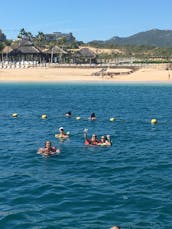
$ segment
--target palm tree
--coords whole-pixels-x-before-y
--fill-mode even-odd
[[[31,32],[27,32],[26,35],[28,40],[32,41],[33,40],[33,36]]]
[[[33,37],[34,36],[30,33],[32,32],[26,32],[24,28],[23,27],[20,31],[18,36],[17,37],[21,39],[27,39],[32,41]]]
[[[19,33],[17,37],[21,39],[24,39],[26,36],[26,32],[24,28],[22,28]]]
[[[62,50],[64,49],[64,45],[66,44],[66,38],[67,37],[63,36],[59,38],[58,41],[59,46],[63,49]],[[61,51],[59,58],[60,63],[62,60],[62,53]]]
[[[40,46],[41,46],[45,45],[46,41],[46,37],[44,33],[39,31],[37,35],[35,37],[35,42]]]

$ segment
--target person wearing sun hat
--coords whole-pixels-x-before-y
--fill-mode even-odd
[[[59,129],[59,134],[55,134],[56,139],[57,138],[64,139],[69,138],[69,134],[71,134],[69,132],[65,133],[64,130],[63,126],[62,128],[61,126]]]

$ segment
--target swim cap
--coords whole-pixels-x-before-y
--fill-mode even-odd
[[[64,129],[65,128],[61,127],[60,126],[59,131],[63,131]]]

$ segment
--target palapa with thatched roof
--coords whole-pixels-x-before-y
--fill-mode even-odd
[[[2,51],[3,54],[8,54],[13,50],[11,46],[5,46]]]
[[[34,45],[31,41],[27,40],[21,40],[18,45],[18,47],[14,48],[12,51],[12,53],[16,53],[19,54],[17,53],[24,54],[33,54],[31,55],[36,54],[40,54],[41,52],[38,48],[34,46]]]
[[[60,62],[61,64],[62,60],[63,56],[64,56],[68,53],[67,52],[63,50],[63,49],[58,46],[54,46],[54,47],[47,49],[42,50],[43,53],[46,54],[46,59],[48,62],[55,63]]]
[[[9,55],[12,50],[13,50],[11,46],[5,46],[2,50],[0,58],[0,61],[9,60]]]
[[[88,48],[82,48],[73,53],[73,56],[75,63],[89,63],[89,64],[97,62],[96,61],[96,55],[93,51]]]
[[[89,64],[96,63],[96,55],[93,51],[88,48],[82,48],[75,50],[68,50],[68,52],[67,52],[60,47],[56,45],[54,47],[40,48],[39,48],[33,44],[34,43],[27,39],[23,39],[13,42],[11,46],[7,46],[3,49],[1,57],[2,61],[13,62],[20,62],[18,63],[24,62],[43,63],[43,64],[48,63],[66,63],[85,64]]]
[[[42,53],[39,48],[35,47],[33,43],[31,41],[23,39],[24,40],[20,40],[17,44],[13,44],[10,46],[6,46],[2,51],[2,55],[6,54],[5,55],[4,58],[7,60],[8,57],[8,61],[21,61],[25,60],[34,61],[40,61],[42,56]]]

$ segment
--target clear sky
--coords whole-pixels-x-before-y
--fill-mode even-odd
[[[16,39],[20,29],[24,28],[27,32],[31,32],[34,36],[40,31],[46,33],[60,32],[67,33],[72,32],[77,40],[87,42],[93,40],[106,40],[116,36],[124,37],[132,35],[136,33],[153,29],[172,29],[172,0],[27,0],[0,0],[0,28],[7,37],[9,39]]]

